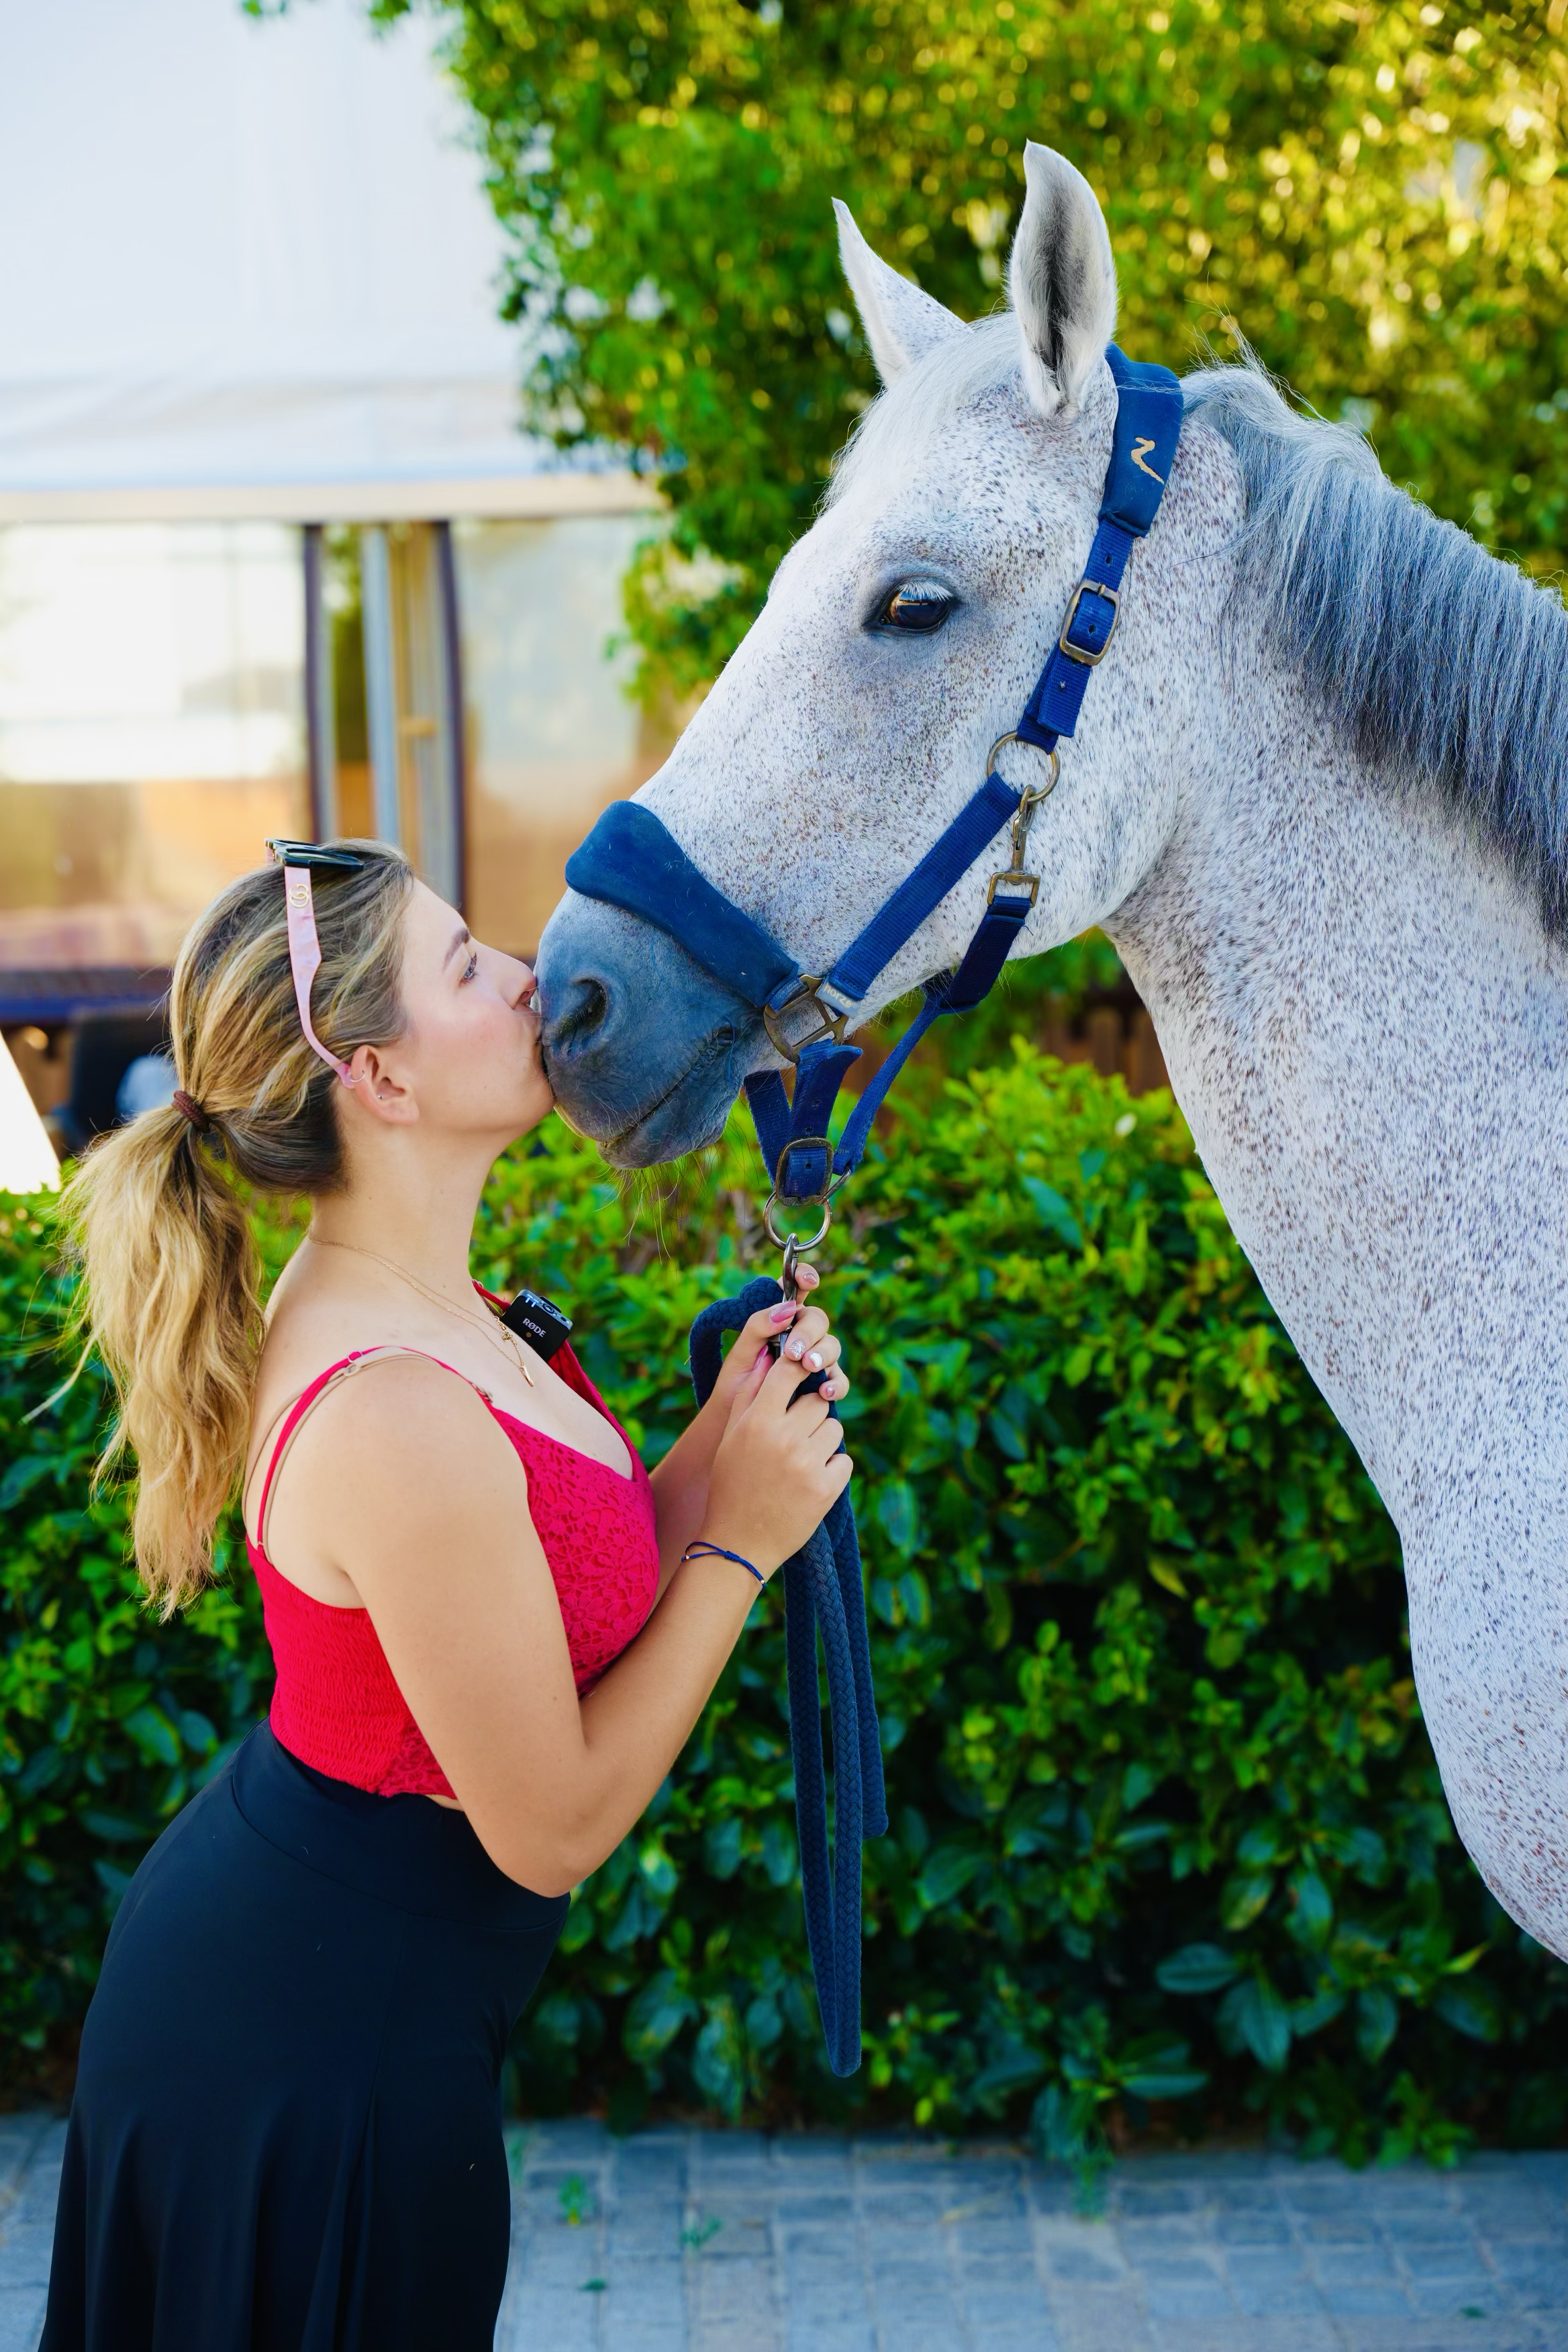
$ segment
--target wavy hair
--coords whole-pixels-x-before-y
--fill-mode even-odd
[[[100,1480],[131,1454],[136,1462],[133,1548],[147,1593],[165,1618],[197,1596],[211,1579],[213,1529],[236,1489],[246,1450],[262,1330],[260,1264],[239,1187],[287,1198],[331,1192],[344,1181],[335,1100],[339,1080],[304,1041],[292,986],[280,866],[247,873],[215,900],[184,941],[173,975],[169,1013],[177,1084],[201,1110],[200,1127],[173,1105],[149,1110],[95,1142],[68,1181],[60,1203],[67,1234],[81,1274],[77,1317],[111,1374],[121,1410],[97,1471]],[[402,854],[375,842],[343,842],[365,861],[358,870],[311,876],[322,962],[311,989],[311,1014],[322,1042],[344,1061],[361,1045],[387,1044],[405,1029],[401,990],[404,918],[414,877]]]

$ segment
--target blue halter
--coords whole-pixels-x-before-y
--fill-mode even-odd
[[[1038,877],[1023,868],[1033,811],[1055,786],[1058,740],[1073,735],[1089,674],[1108,651],[1118,622],[1121,584],[1133,541],[1152,528],[1176,450],[1184,411],[1178,379],[1165,367],[1131,362],[1112,344],[1106,354],[1119,398],[1112,448],[1094,541],[1052,650],[1015,730],[994,747],[984,781],[914,868],[825,974],[809,974],[755,921],[705,878],[652,811],[636,801],[612,803],[568,862],[564,877],[572,889],[638,916],[671,936],[700,966],[758,1013],[776,1048],[796,1066],[792,1100],[777,1070],[755,1073],[744,1084],[775,1200],[824,1207],[862,1158],[878,1109],[918,1041],[940,1015],[971,1010],[990,992],[1037,898]],[[862,1093],[836,1148],[827,1132],[837,1095],[859,1049],[842,1041],[872,984],[1009,821],[1013,825],[1012,862],[991,877],[983,917],[956,971],[926,982],[923,1007]],[[1051,754],[1051,779],[1041,791],[1017,791],[994,771],[997,751],[1015,739]],[[795,1043],[784,1035],[784,1018],[803,1009],[816,1015],[817,1026]]]
[[[571,887],[637,915],[672,936],[700,966],[753,1009],[796,1074],[792,1101],[776,1070],[748,1077],[746,1090],[776,1200],[821,1205],[826,1234],[832,1193],[860,1161],[876,1113],[902,1065],[934,1018],[978,1004],[994,983],[1037,896],[1038,877],[1023,870],[1030,817],[1056,783],[1058,740],[1073,733],[1090,669],[1104,656],[1117,625],[1121,584],[1131,546],[1152,525],[1178,442],[1183,408],[1177,379],[1163,367],[1132,365],[1112,346],[1107,355],[1119,396],[1112,455],[1093,544],[1050,656],[1012,736],[1050,754],[1051,778],[1042,790],[1016,791],[994,772],[995,745],[982,785],[908,877],[824,975],[808,975],[760,926],[702,876],[651,810],[633,802],[612,804],[566,866]],[[862,1839],[886,1832],[885,1799],[866,1622],[864,1591],[852,1507],[847,1492],[806,1546],[784,1567],[789,1702],[805,1920],[831,2070],[850,2074],[860,2056],[860,1884]],[[859,1053],[843,1035],[874,982],[1010,820],[1012,861],[990,879],[984,915],[955,972],[927,982],[921,1010],[865,1090],[835,1149],[828,1124],[843,1076]],[[700,1315],[691,1333],[691,1365],[700,1403],[710,1391],[719,1370],[721,1336],[780,1290],[764,1278]],[[829,1858],[817,1663],[819,1632],[826,1671],[834,1757],[834,1842]],[[819,1025],[798,1042],[784,1034],[783,1017],[805,1006]],[[794,1241],[785,1251],[784,1281],[792,1281]]]

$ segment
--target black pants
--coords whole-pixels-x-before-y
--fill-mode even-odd
[[[507,2267],[510,2214],[498,2087],[507,2040],[552,1949],[569,1906],[521,1889],[489,1862],[466,1818],[417,1796],[376,1798],[300,1766],[263,1727],[170,1827],[141,1866],[117,1916],[84,2033],[62,2178],[48,2308],[40,2352],[489,2352]]]

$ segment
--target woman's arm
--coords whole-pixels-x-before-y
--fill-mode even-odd
[[[584,1701],[578,1701],[556,1592],[527,1507],[526,1479],[513,1447],[471,1390],[421,1359],[389,1358],[346,1384],[304,1426],[290,1467],[330,1560],[342,1569],[367,1606],[399,1688],[489,1855],[508,1875],[544,1895],[567,1891],[601,1863],[637,1820],[683,1747],[733,1647],[760,1587],[741,1565],[710,1557],[688,1563],[637,1640]],[[850,1475],[838,1428],[816,1395],[791,1404],[802,1367],[791,1360],[755,1368],[734,1399],[729,1425],[713,1451],[701,1533],[771,1574],[816,1525]]]
[[[661,1601],[686,1549],[703,1525],[711,1465],[737,1399],[759,1366],[768,1342],[787,1331],[783,1353],[807,1372],[826,1369],[829,1375],[820,1392],[826,1401],[836,1402],[847,1394],[850,1384],[840,1365],[840,1342],[829,1330],[826,1314],[803,1298],[795,1305],[784,1304],[753,1316],[736,1336],[710,1398],[649,1475],[656,1508],[660,1571],[657,1598]],[[820,1279],[815,1268],[802,1265],[798,1276],[803,1294],[814,1289]]]

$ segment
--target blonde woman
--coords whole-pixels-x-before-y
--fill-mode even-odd
[[[489,949],[384,846],[358,843],[281,852],[220,897],[183,947],[171,994],[177,1097],[101,1141],[69,1187],[91,1328],[121,1392],[119,1436],[138,1468],[134,1543],[149,1597],[167,1613],[203,1589],[215,1520],[237,1488],[278,1675],[269,1720],[159,1840],[121,1902],[86,2027],[64,2165],[45,2352],[489,2352],[506,2269],[510,2212],[497,2089],[508,2035],[552,1951],[573,1887],[616,1847],[677,1759],[766,1580],[816,1524],[850,1474],[825,1401],[847,1388],[821,1310],[782,1308],[746,1326],[712,1398],[650,1476],[567,1347],[547,1360],[505,1328],[467,1274],[474,1213],[494,1158],[551,1113],[528,966]],[[232,1176],[266,1193],[313,1197],[312,1223],[261,1318],[257,1262]],[[806,1371],[826,1381],[790,1407]]]

